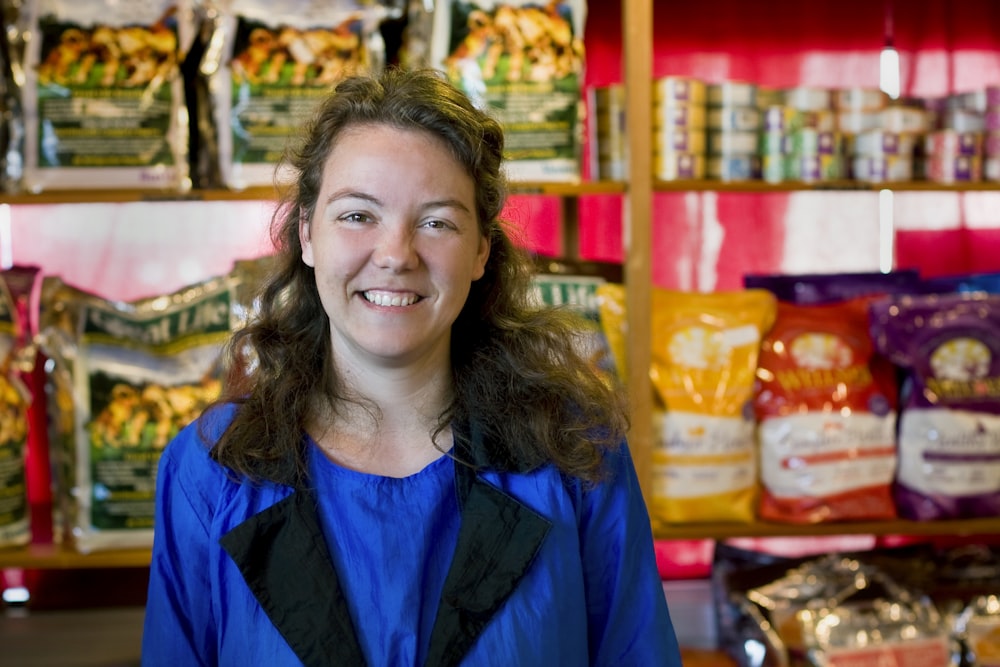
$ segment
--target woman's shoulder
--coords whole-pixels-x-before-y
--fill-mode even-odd
[[[236,406],[229,404],[222,404],[203,413],[195,420],[184,427],[168,444],[161,457],[160,466],[160,474],[170,474],[189,481],[204,480],[208,479],[213,480],[228,476],[227,471],[212,459],[210,452],[212,447],[232,420]]]
[[[593,479],[585,479],[562,470],[552,461],[526,469],[481,468],[479,474],[486,480],[502,488],[518,489],[520,493],[542,497],[568,497],[576,506],[604,502],[607,497],[626,496],[638,493],[638,481],[632,458],[626,441],[622,441],[618,446],[598,448],[598,455],[602,459],[597,477]]]

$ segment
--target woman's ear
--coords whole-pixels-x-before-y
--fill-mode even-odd
[[[302,248],[302,260],[307,266],[315,268],[314,263],[313,250],[311,240],[310,220],[300,210],[298,228],[300,244]]]
[[[480,246],[477,253],[473,275],[473,280],[479,280],[485,273],[485,268],[490,255],[491,241],[489,237],[483,236],[480,241]]]

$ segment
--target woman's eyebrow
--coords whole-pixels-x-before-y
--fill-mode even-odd
[[[328,205],[336,201],[347,198],[364,200],[373,204],[381,204],[381,200],[374,196],[360,191],[349,189],[343,189],[331,193],[325,200],[324,205]]]
[[[465,203],[458,199],[443,199],[437,200],[430,201],[424,204],[423,208],[452,208],[459,209],[467,213],[471,213],[471,211]]]

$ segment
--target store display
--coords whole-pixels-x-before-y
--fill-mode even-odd
[[[925,138],[924,147],[927,162],[926,173],[928,180],[941,183],[972,182],[982,180],[982,135],[980,131],[960,131],[956,129],[946,128],[929,133]]]
[[[754,405],[758,421],[762,494],[759,510],[761,519],[791,523],[811,523],[851,520],[893,519],[896,515],[891,490],[896,462],[895,440],[896,388],[894,368],[876,354],[868,335],[868,296],[834,303],[803,305],[779,301],[775,325],[762,341]]]
[[[46,276],[42,285],[39,340],[46,357],[49,437],[59,499],[56,509],[56,534],[81,553],[118,548],[150,547],[152,542],[155,473],[162,450],[173,436],[193,419],[220,393],[222,378],[221,351],[233,328],[238,277],[235,273],[192,285],[173,293],[126,303],[104,299],[76,288],[53,276]]]
[[[755,401],[758,416],[763,494],[759,511],[761,518],[785,522],[800,523],[868,519],[888,519],[896,515],[891,492],[896,459],[895,426],[897,388],[894,368],[875,354],[868,333],[868,304],[877,296],[919,290],[921,283],[917,271],[906,270],[889,273],[778,275],[757,274],[744,277],[746,287],[770,290],[779,300],[776,323],[763,342]]]
[[[670,151],[656,155],[654,166],[656,177],[661,180],[667,181],[699,179],[705,178],[708,172],[705,155],[698,153]]]
[[[598,157],[592,171],[597,178],[605,180],[625,180],[627,176],[628,154],[628,140],[626,122],[624,86],[619,85],[605,86],[591,89],[591,106],[594,110],[594,116],[591,122],[590,144],[595,147],[591,152]]]
[[[296,128],[308,118],[317,103],[336,83],[352,73],[376,71],[384,66],[385,51],[378,28],[387,15],[382,5],[350,0],[327,1],[313,0],[206,0],[202,9],[206,45],[197,69],[197,76],[207,81],[198,88],[209,93],[199,106],[198,126],[203,133],[202,149],[211,154],[195,158],[213,162],[222,186],[238,190],[253,186],[270,186],[281,178],[275,171]]]
[[[881,110],[879,117],[879,126],[885,131],[919,135],[928,133],[934,126],[932,119],[934,115],[931,109],[933,102],[928,100],[923,101],[924,108],[903,105],[891,106]]]
[[[884,129],[887,127],[883,120],[884,116],[883,112],[879,110],[848,109],[837,111],[834,126],[841,131],[851,135],[873,130]]]
[[[761,174],[761,160],[758,154],[758,135],[761,124],[761,115],[757,107],[757,85],[732,81],[707,85],[708,110],[706,127],[708,136],[707,178],[725,181],[737,181],[759,179]]]
[[[882,89],[857,87],[837,90],[833,92],[832,105],[835,109],[842,111],[850,110],[867,111],[884,109],[890,102],[890,96]]]
[[[707,84],[706,102],[709,106],[720,107],[756,107],[758,88],[756,84],[749,82],[728,80],[717,83]]]
[[[709,137],[709,147],[711,155],[726,156],[753,156],[756,151],[758,141],[756,132],[752,130],[738,130],[731,128],[725,128],[710,124]],[[723,122],[722,119],[728,117],[729,113],[725,116],[710,114],[710,118],[714,119],[716,123]]]
[[[924,279],[922,283],[927,293],[972,292],[983,292],[995,294],[1000,294],[1000,272],[991,272],[989,273],[976,273],[940,276]]]
[[[837,666],[872,663],[909,664],[916,661],[929,666],[946,667],[950,661],[949,629],[934,603],[919,591],[909,589],[896,581],[898,574],[845,555],[835,554],[810,560],[787,571],[779,579],[747,591],[745,603],[750,614],[759,609],[764,624],[771,626],[776,642],[772,648],[796,662]]]
[[[798,86],[783,90],[783,98],[786,105],[803,112],[816,112],[825,111],[833,108],[834,92],[829,89],[805,86]],[[840,95],[838,99],[844,97]]]
[[[975,292],[898,296],[872,305],[871,335],[881,352],[906,371],[904,401],[899,421],[896,503],[902,516],[917,520],[950,519],[1000,516],[1000,295]]]
[[[682,104],[705,105],[707,91],[705,83],[697,79],[686,77],[677,77],[672,76],[660,78],[653,82],[654,104],[667,105],[672,102]]]
[[[960,103],[957,98],[953,97],[945,100],[946,108],[938,114],[938,127],[952,130],[962,133],[979,133],[985,129],[985,119],[981,111],[952,105]]]
[[[654,415],[651,515],[665,523],[720,521],[750,522],[755,518],[758,489],[758,476],[754,418],[749,410],[761,341],[775,319],[775,298],[763,289],[705,294],[655,290],[653,296],[653,363],[649,373],[660,404]]]
[[[897,474],[907,456],[914,456],[913,470],[926,468],[924,448],[909,455],[901,438],[897,444],[897,422],[900,398],[898,355],[876,345],[869,327],[869,313],[901,302],[932,291],[969,290],[980,300],[985,287],[997,285],[991,273],[924,281],[914,269],[895,272],[791,275],[753,274],[745,277],[745,292],[688,293],[654,289],[652,314],[653,347],[650,377],[658,397],[654,410],[651,515],[665,525],[756,520],[792,524],[891,520],[900,515],[917,520],[993,516],[997,511],[991,504],[976,512],[918,515],[898,504],[906,501],[894,487],[909,483]],[[604,284],[596,289],[605,337],[619,369],[626,371],[624,287]],[[957,473],[943,471],[943,465],[962,465],[977,471],[981,484],[1000,476],[993,475],[989,426],[979,418],[981,441],[972,465],[969,453],[948,464],[946,455],[935,456],[935,478],[952,479]],[[966,392],[991,405],[992,370]],[[983,318],[995,317],[996,304],[979,300]],[[934,429],[940,434],[957,430],[949,422]],[[754,415],[748,419],[744,405],[752,400]],[[933,321],[956,321],[943,315]]]
[[[789,558],[719,543],[713,558],[713,600],[720,631],[720,648],[740,666],[779,664],[803,667],[867,664],[924,665],[931,667],[985,667],[995,664],[991,658],[1000,608],[996,606],[1000,553],[991,545],[957,546],[921,543],[896,547],[879,547],[872,550],[809,554]]]
[[[923,290],[926,283],[916,269],[899,269],[888,273],[876,272],[865,272],[822,274],[748,274],[743,277],[744,287],[765,289],[773,293],[781,301],[802,305],[814,305],[840,302],[861,297],[917,292]]]
[[[23,378],[33,370],[34,358],[33,328],[38,324],[32,306],[36,299],[41,273],[37,267],[11,267],[0,272],[0,548],[25,545],[31,541],[32,535],[26,479],[26,451],[29,434],[28,406],[33,398]]]
[[[508,0],[503,2],[447,0],[436,2],[431,60],[432,66],[442,69],[476,103],[492,111],[505,129],[505,154],[508,177],[514,181],[580,181],[582,159],[581,102],[584,85],[584,45],[582,39],[588,6],[585,0],[555,0],[544,5],[530,0]]]
[[[539,304],[567,308],[582,316],[580,323],[579,349],[595,368],[610,379],[619,378],[613,354],[601,323],[600,290],[605,285],[620,285],[620,272],[611,270],[614,267],[591,263],[581,263],[552,260],[540,263],[539,272],[533,277],[534,295]]]
[[[654,138],[653,151],[653,168],[655,177],[665,181],[702,179],[706,177],[707,132],[706,85],[700,80],[682,77],[664,77],[653,82],[654,94],[652,116]]]
[[[907,182],[914,179],[914,163],[913,158],[882,154],[884,155],[855,155],[850,163],[852,176],[861,182],[880,183]]]
[[[791,178],[788,167],[788,160],[793,151],[791,141],[792,133],[801,128],[803,119],[799,111],[789,106],[779,104],[764,107],[761,119],[758,150],[761,160],[761,176],[764,181],[770,183],[781,183]]]
[[[897,182],[913,180],[913,159],[917,141],[916,135],[891,132],[878,128],[863,131],[853,136],[851,141],[852,175],[858,180],[872,182]]]
[[[1000,594],[992,593],[977,596],[962,610],[957,620],[955,629],[962,642],[965,656],[969,658],[971,663],[979,667],[997,667],[1000,663]]]
[[[699,179],[730,181],[799,182],[820,184],[850,179],[871,184],[927,180],[944,184],[1000,180],[1000,149],[988,142],[989,131],[1000,132],[1000,106],[990,106],[1000,99],[1000,88],[992,87],[939,100],[927,98],[892,101],[882,90],[866,88],[829,89],[805,87],[765,90],[752,83],[733,81],[711,83],[670,75],[654,81],[654,175],[658,180]],[[700,145],[700,141],[691,142],[688,136],[705,128],[706,151],[683,147]]]
[[[992,182],[1000,181],[1000,155],[995,146],[995,140],[991,137],[988,145],[993,152],[989,153],[984,157],[983,164],[983,179]]]
[[[31,192],[55,189],[145,188],[178,191],[190,186],[188,171],[188,129],[184,88],[180,65],[193,38],[192,6],[190,0],[139,0],[125,4],[112,0],[37,0],[25,4],[26,14],[18,23],[29,36],[21,95],[25,130],[23,187]]]

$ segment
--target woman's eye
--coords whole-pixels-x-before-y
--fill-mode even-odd
[[[440,219],[431,219],[424,222],[425,226],[434,229],[447,229],[451,228],[451,225],[445,221]]]
[[[344,215],[340,219],[346,222],[357,223],[365,223],[369,221],[370,217],[363,213],[358,212],[355,212]]]

